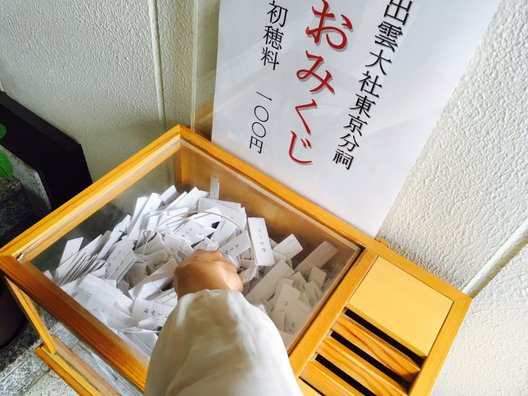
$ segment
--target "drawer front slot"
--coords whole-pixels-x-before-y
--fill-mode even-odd
[[[319,354],[335,365],[349,376],[353,378],[375,394],[400,395],[406,395],[406,388],[400,384],[386,374],[332,337],[328,337],[323,342],[318,350]]]
[[[304,369],[300,376],[304,382],[322,394],[329,395],[390,395],[403,396],[408,394],[414,382],[420,373],[424,359],[414,353],[356,314],[345,307],[334,322],[329,332],[320,343],[312,360]]]
[[[367,393],[362,392],[357,389],[347,381],[343,379],[340,375],[336,374],[319,361],[315,360],[307,364],[301,376],[301,378],[322,394],[327,396],[338,395],[357,395],[359,396]]]
[[[387,340],[387,337],[381,337],[359,323],[359,318],[348,310],[346,313],[341,315],[334,324],[332,328],[333,331],[366,354],[371,362],[373,360],[389,370],[406,382],[411,383],[420,371],[421,360],[409,351],[402,351],[403,348],[395,346],[396,342],[392,340]]]

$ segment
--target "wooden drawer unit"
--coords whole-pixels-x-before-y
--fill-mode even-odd
[[[347,274],[291,354],[295,372],[299,375],[307,394],[342,395],[428,395],[471,299],[410,263],[393,257],[392,262],[370,251],[364,251],[358,262]],[[313,353],[308,362],[304,364],[306,350]],[[303,355],[297,362],[296,355]]]
[[[337,277],[288,351],[293,369],[305,394],[427,394],[432,385],[469,305],[469,298],[368,236],[198,135],[178,125],[0,250],[0,269],[14,295],[43,340],[36,353],[78,392],[84,394],[113,394],[117,393],[99,375],[55,337],[50,335],[36,308],[38,304],[66,326],[82,341],[140,390],[144,388],[148,361],[44,275],[42,271],[53,267],[53,250],[81,225],[88,221],[97,224],[103,216],[97,216],[110,206],[128,207],[138,195],[174,183],[180,188],[195,186],[206,189],[212,176],[221,182],[221,199],[242,202],[250,214],[265,217],[272,235],[282,239],[291,233],[296,234],[308,252],[327,239],[340,250],[333,263]]]

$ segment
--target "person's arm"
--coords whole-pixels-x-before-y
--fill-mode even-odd
[[[292,372],[288,357],[279,333],[267,315],[247,302],[240,292],[242,285],[234,267],[225,261],[220,253],[200,251],[188,257],[177,269],[175,275],[175,287],[179,297],[178,305],[171,314],[162,330],[150,361],[145,395],[183,395],[188,396],[223,395],[301,395]]]

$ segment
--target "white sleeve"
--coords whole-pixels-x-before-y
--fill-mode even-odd
[[[267,315],[246,301],[241,293],[233,291],[205,290],[200,292],[183,296],[163,327],[151,358],[148,371],[145,395],[159,396],[166,395],[198,396],[211,395],[230,395],[237,396],[256,395],[289,396],[302,395],[295,380],[285,348],[277,329]]]

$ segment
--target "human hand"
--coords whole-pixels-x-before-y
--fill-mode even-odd
[[[225,290],[242,291],[243,287],[242,282],[235,267],[226,261],[220,252],[214,251],[197,250],[183,261],[176,269],[174,275],[174,287],[179,297],[191,293],[206,289],[213,290]]]

